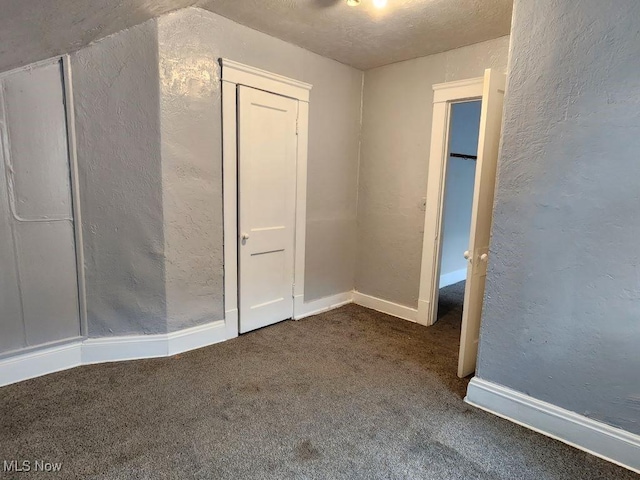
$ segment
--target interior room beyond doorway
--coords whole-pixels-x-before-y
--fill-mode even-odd
[[[464,257],[464,253],[469,247],[469,240],[475,179],[480,117],[482,104],[480,100],[452,104],[449,131],[449,154],[447,162],[444,201],[443,224],[443,236],[440,263],[439,289],[437,317],[439,321],[445,320],[459,329],[461,328],[467,268],[467,261]]]

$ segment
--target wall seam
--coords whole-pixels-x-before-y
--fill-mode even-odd
[[[162,106],[162,87],[160,51],[160,19],[163,15],[152,19],[155,29],[155,63],[157,71],[157,98],[156,98],[158,129],[160,172],[161,202],[160,203],[162,210],[162,280],[164,299],[164,318],[165,326],[164,333],[170,333],[170,327],[167,280],[167,259],[166,255],[167,247],[165,229],[166,220],[165,213],[165,204],[166,198],[164,172],[163,123]]]
[[[359,223],[360,179],[362,156],[363,121],[365,77],[366,72],[362,71],[360,103],[359,134],[358,132],[358,153],[356,179],[356,215],[355,220],[356,244],[354,252],[354,262],[353,285],[353,289],[356,290],[356,283],[359,258],[359,250],[358,246],[359,242]]]

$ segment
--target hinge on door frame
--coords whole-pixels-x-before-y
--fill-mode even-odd
[[[295,298],[295,284],[296,283],[292,284],[292,297]]]
[[[299,119],[297,116],[296,121],[296,135],[299,135]]]

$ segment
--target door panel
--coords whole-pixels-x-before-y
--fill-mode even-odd
[[[0,245],[0,354],[78,337],[81,333],[77,270],[71,190],[71,181],[63,81],[61,63],[57,61],[11,74],[0,79]]]
[[[6,352],[26,347],[18,275],[18,265],[15,253],[13,225],[13,218],[9,209],[7,185],[3,151],[0,147],[0,333],[0,354]]]
[[[74,246],[74,231],[72,222],[56,221],[58,222],[23,222],[16,225],[16,238],[19,246],[21,291],[24,301],[23,309],[26,337],[30,345],[37,345],[79,336],[79,310],[76,263]]]
[[[5,105],[5,113],[8,120],[7,131],[11,153],[10,160],[13,169],[9,172],[9,178],[13,188],[14,211],[19,218],[25,220],[71,220],[72,215],[69,164],[65,111],[64,106],[60,64],[56,63],[30,71],[20,72],[9,76],[3,80]]]
[[[239,298],[240,334],[293,317],[294,238],[296,179],[296,154],[297,144],[296,127],[298,104],[295,100],[243,86],[238,86],[238,94],[239,258]]]
[[[471,224],[468,267],[464,301],[458,372],[460,378],[474,373],[476,365],[482,309],[487,269],[497,163],[499,151],[505,83],[505,75],[488,69],[485,72],[477,163]]]

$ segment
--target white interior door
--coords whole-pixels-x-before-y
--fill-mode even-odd
[[[487,269],[497,163],[499,150],[505,85],[506,80],[505,75],[489,69],[485,71],[480,124],[480,129],[471,225],[469,251],[464,253],[468,260],[467,274],[464,301],[458,372],[460,378],[474,373],[476,366],[481,317]]]
[[[239,255],[239,320],[240,334],[293,317],[294,240],[296,193],[296,157],[297,143],[296,126],[299,101],[243,86],[238,86],[238,115]]]

